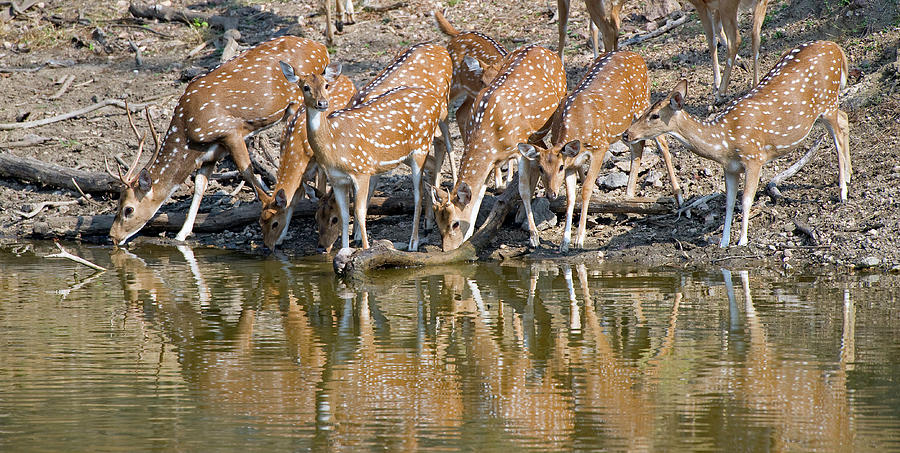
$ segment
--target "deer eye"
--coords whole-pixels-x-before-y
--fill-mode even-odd
[[[278,221],[274,221],[272,224],[272,228],[278,228],[279,223]]]
[[[326,84],[325,87],[326,90],[330,89],[330,84]]]
[[[311,89],[310,89],[309,85],[304,85],[303,87],[303,91],[306,92],[310,92]]]
[[[657,113],[652,113],[649,117],[650,120],[655,120],[660,118],[660,115]]]
[[[559,170],[557,171],[562,171],[564,170],[564,166],[562,164],[559,166]]]
[[[133,214],[134,210],[134,208],[130,206],[128,207],[126,207],[123,211],[124,216],[129,217]]]
[[[459,221],[455,221],[451,224],[451,228],[455,230],[458,230],[460,226]]]
[[[331,220],[331,224],[336,224],[338,222],[338,218],[336,217],[332,217]]]

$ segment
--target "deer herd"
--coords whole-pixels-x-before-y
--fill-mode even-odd
[[[508,178],[515,169],[533,248],[541,243],[531,210],[531,199],[539,180],[552,200],[566,184],[566,219],[560,251],[567,251],[571,245],[577,181],[581,176],[581,211],[573,245],[584,248],[589,200],[609,145],[621,139],[630,149],[632,160],[625,195],[633,198],[645,143],[654,142],[662,155],[675,201],[680,205],[683,197],[665,136],[672,136],[694,153],[723,165],[726,185],[726,214],[720,247],[728,247],[740,173],[744,174],[740,246],[747,245],[749,216],[763,164],[798,147],[820,118],[833,139],[837,150],[840,199],[845,202],[851,172],[847,114],[839,109],[839,95],[847,80],[847,59],[840,46],[828,41],[808,42],[786,52],[760,81],[756,71],[762,23],[768,0],[691,0],[703,24],[713,62],[713,103],[723,101],[740,44],[737,22],[738,10],[752,9],[753,87],[706,121],[684,111],[687,83],[682,79],[667,96],[651,105],[647,65],[638,53],[616,50],[622,0],[586,0],[593,34],[595,60],[572,92],[568,92],[563,56],[570,0],[559,0],[559,53],[532,44],[510,51],[482,32],[456,30],[440,12],[433,13],[439,29],[450,38],[446,46],[430,42],[413,45],[401,51],[390,65],[358,91],[337,62],[330,62],[327,47],[309,39],[287,36],[266,41],[188,83],[161,143],[150,125],[156,150],[145,167],[137,168],[145,142],[129,113],[128,121],[140,141],[134,163],[125,174],[114,175],[124,184],[110,236],[114,243],[121,246],[153,217],[158,209],[196,169],[193,198],[183,227],[174,238],[182,242],[189,236],[210,176],[218,161],[229,154],[262,203],[260,222],[264,243],[271,251],[285,239],[295,203],[306,193],[314,191],[319,201],[316,223],[319,231],[319,251],[328,252],[339,236],[343,247],[350,247],[350,205],[353,196],[354,237],[364,249],[369,246],[366,219],[367,206],[379,176],[403,163],[410,167],[414,213],[408,250],[418,250],[420,216],[440,233],[442,250],[452,250],[472,236],[491,175],[498,186],[505,184],[499,170],[508,164]],[[271,189],[253,172],[245,139],[285,119],[276,185]],[[456,118],[464,148],[456,171],[447,119],[449,107],[459,103]],[[724,73],[720,75],[716,51],[719,37],[729,52]],[[443,187],[440,177],[444,159],[449,161],[452,182]],[[598,31],[606,53],[598,55]]]

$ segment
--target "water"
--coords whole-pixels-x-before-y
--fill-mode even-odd
[[[900,319],[898,278],[891,276],[815,275],[783,276],[739,269],[690,273],[676,270],[650,271],[599,265],[588,267],[553,264],[477,265],[382,272],[348,286],[332,275],[329,261],[317,258],[291,262],[247,256],[216,250],[145,246],[113,253],[108,248],[68,245],[71,250],[110,269],[100,275],[69,261],[40,258],[55,251],[49,243],[34,243],[0,248],[0,451],[152,451],[457,450],[800,451],[900,451]]]

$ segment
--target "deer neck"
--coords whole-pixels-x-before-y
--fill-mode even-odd
[[[296,127],[303,127],[305,132],[306,123],[300,124],[305,117],[300,117],[304,112],[296,112],[282,135],[281,161],[278,169],[277,180],[273,193],[275,193],[280,189],[284,190],[289,206],[302,181],[310,160],[310,154],[306,147],[306,134],[298,133]]]
[[[731,141],[731,134],[720,120],[711,122],[701,121],[686,112],[682,111],[672,117],[672,124],[667,132],[680,141],[692,151],[700,156],[724,164],[728,162],[728,156],[734,145]]]
[[[316,157],[318,162],[328,168],[330,162],[334,160],[331,157],[333,145],[333,135],[327,113],[317,109],[306,107],[307,125],[307,139]]]

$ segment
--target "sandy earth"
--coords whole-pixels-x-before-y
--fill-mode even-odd
[[[761,53],[761,72],[766,72],[783,52],[802,42],[825,38],[840,43],[850,60],[851,76],[843,104],[851,123],[850,144],[854,170],[848,202],[839,203],[834,145],[827,138],[814,160],[780,187],[785,197],[775,202],[762,190],[769,179],[795,162],[826,129],[816,126],[802,148],[766,165],[750,225],[750,246],[718,249],[724,215],[724,195],[717,196],[693,209],[690,216],[670,214],[652,216],[603,214],[590,218],[586,250],[558,254],[563,219],[541,233],[541,248],[529,251],[527,233],[512,223],[497,236],[487,257],[504,258],[526,255],[543,259],[594,260],[602,258],[654,265],[692,266],[734,262],[801,270],[813,266],[900,271],[900,209],[900,163],[896,158],[900,127],[900,62],[897,55],[900,19],[896,3],[889,0],[772,0],[769,5]],[[79,109],[101,99],[126,97],[132,102],[154,101],[150,111],[157,130],[165,129],[193,68],[204,70],[218,64],[221,31],[209,25],[138,21],[129,15],[127,2],[49,1],[38,4],[22,15],[0,21],[0,68],[28,68],[47,64],[33,72],[0,72],[0,122],[11,124],[26,113],[29,121]],[[556,50],[557,29],[545,2],[429,1],[410,0],[408,6],[386,12],[359,13],[356,24],[344,28],[330,54],[359,87],[371,79],[403,46],[426,40],[446,41],[428,13],[436,7],[447,7],[446,17],[460,30],[480,30],[512,49],[531,42]],[[129,163],[138,145],[121,109],[108,107],[74,119],[30,129],[0,131],[0,151],[85,170],[102,171],[104,158],[119,154]],[[653,100],[662,97],[681,77],[689,80],[687,110],[706,117],[712,79],[706,42],[695,14],[682,27],[625,49],[641,53],[649,66]],[[172,1],[164,4],[240,18],[241,45],[245,48],[287,32],[323,41],[324,19],[312,1],[210,1],[203,3]],[[15,210],[28,210],[38,201],[78,199],[78,193],[0,178],[0,232],[8,241],[30,236],[32,230]],[[673,140],[674,161],[687,201],[725,191],[722,169],[716,164],[693,155]],[[578,83],[592,60],[587,34],[585,4],[575,0],[570,21],[566,65],[570,90]],[[266,254],[257,224],[219,234],[194,235],[190,242]],[[315,253],[313,225],[310,218],[295,218],[281,253],[293,256]],[[646,157],[637,195],[650,198],[670,195],[661,160]],[[411,215],[369,218],[370,237],[406,242],[410,229]],[[254,200],[246,187],[236,198],[228,195],[238,181],[213,182],[201,208],[202,213]],[[115,209],[115,194],[86,203],[43,210],[34,220],[61,215],[111,214]],[[636,2],[628,2],[622,36],[647,32],[648,22]],[[409,193],[409,179],[401,169],[384,179],[375,195]],[[277,155],[281,124],[252,141],[254,159],[263,148]],[[193,185],[186,182],[161,210],[168,212],[187,210]],[[748,71],[737,70],[730,85],[731,96],[745,92],[752,77]],[[627,167],[627,152],[611,156],[601,177]],[[41,145],[4,149],[33,134],[49,139]],[[610,200],[622,199],[625,188],[600,188],[594,193]],[[795,219],[811,226],[817,237],[815,244],[795,227]],[[745,43],[740,54],[749,55],[749,13],[741,21]],[[75,79],[58,99],[50,99],[60,88],[59,81],[69,74]],[[463,147],[454,123],[454,157],[459,160]],[[129,40],[139,45],[144,64],[138,68]],[[738,241],[739,211],[735,215],[732,243]],[[191,57],[190,51],[209,39],[215,41]],[[232,162],[222,162],[218,171],[234,170]],[[105,45],[96,39],[98,27],[105,36]],[[439,244],[436,232],[424,242]],[[373,5],[388,5],[387,1],[373,0]],[[107,243],[107,238],[82,238]]]

